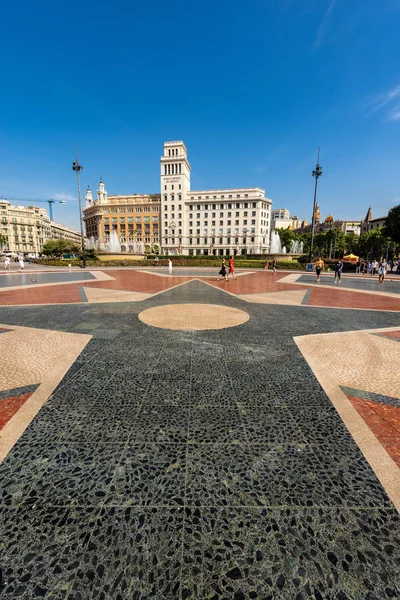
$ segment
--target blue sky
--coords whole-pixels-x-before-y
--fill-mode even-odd
[[[3,3],[0,112],[0,197],[66,198],[67,206],[55,206],[55,220],[78,227],[76,179],[71,167],[78,144],[84,190],[89,183],[94,190],[101,175],[109,193],[159,193],[159,159],[164,141],[183,139],[189,151],[193,189],[261,186],[277,208],[284,207],[310,221],[313,195],[312,171],[320,145],[323,173],[318,190],[322,216],[352,219],[363,218],[370,204],[376,217],[400,201],[400,0],[247,0],[189,0],[133,2],[125,1],[82,0],[78,5],[60,0],[24,0]]]

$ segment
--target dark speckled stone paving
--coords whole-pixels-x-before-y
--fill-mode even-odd
[[[313,374],[292,338],[297,335],[398,326],[398,314],[392,313],[250,304],[197,280],[139,303],[0,308],[0,323],[87,333],[94,336],[0,467],[0,564],[4,582],[0,590],[0,599],[113,600],[249,600],[337,600],[400,598],[400,520],[397,512]],[[238,327],[207,331],[174,331],[147,326],[136,317],[145,309],[155,306],[195,302],[230,306],[249,312],[250,320]]]

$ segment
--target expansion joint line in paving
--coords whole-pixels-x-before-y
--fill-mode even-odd
[[[181,600],[182,600],[182,581],[184,558],[183,559],[184,551],[185,528],[187,501],[186,503],[187,490],[189,458],[189,440],[190,426],[191,410],[192,388],[192,375],[193,369],[194,347],[194,333],[191,331],[191,350],[190,361],[189,384],[188,416],[187,427],[186,452],[186,459],[184,479],[184,487],[183,510],[183,516],[181,536],[181,560],[179,581],[180,585],[179,596]]]

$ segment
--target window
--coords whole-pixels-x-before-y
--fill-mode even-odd
[[[212,206],[212,210],[216,210],[216,204],[213,204]]]
[[[235,220],[235,225],[239,225],[239,220]]]
[[[135,221],[137,222],[135,223],[141,223],[142,219],[141,217],[136,217]]]
[[[171,188],[173,190],[174,190],[174,186],[172,183]]]
[[[205,227],[206,226],[208,225],[208,221],[206,219],[204,222]]]
[[[224,214],[223,212],[220,212],[220,218],[223,218]]]
[[[248,203],[244,203],[244,208],[248,209],[246,208],[248,208]]]
[[[197,213],[197,219],[200,219],[201,217],[200,213]]]
[[[256,211],[252,211],[252,216],[255,217],[256,215]]]
[[[214,211],[212,214],[212,218],[216,218],[216,214]]]
[[[198,226],[200,226],[200,221],[197,221],[196,224]]]
[[[167,199],[167,195],[164,195],[164,200],[166,203]]]
[[[248,196],[248,194],[244,194],[244,197],[247,198]]]
[[[256,202],[253,202],[252,205],[253,208],[256,208]]]
[[[150,217],[149,216],[145,216],[144,218],[144,222],[147,223],[151,222],[150,221]]]
[[[254,225],[256,224],[256,220],[254,219],[252,219],[251,224]]]
[[[247,219],[244,219],[243,224],[246,225],[247,225]]]
[[[212,226],[215,226],[216,222],[214,221],[212,221]]]
[[[237,194],[236,197],[239,198],[240,198],[240,194]]]
[[[205,213],[204,216],[204,218],[208,218],[208,213]]]
[[[227,223],[227,225],[231,225],[231,220],[228,220]]]
[[[237,209],[240,208],[240,203],[236,203],[236,207]]]
[[[220,220],[219,223],[220,226],[224,225],[223,224],[223,220]]]
[[[236,212],[235,215],[237,217],[239,217],[239,212]]]
[[[167,185],[166,186],[165,184],[164,189],[167,190]]]

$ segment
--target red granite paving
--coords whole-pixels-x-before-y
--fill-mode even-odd
[[[30,288],[0,292],[0,305],[48,304],[67,303],[81,302],[81,297],[79,292],[79,288],[83,282],[73,284],[36,287],[33,284]]]
[[[320,306],[346,308],[375,309],[383,310],[400,311],[400,299],[380,295],[376,295],[332,289],[313,288],[307,304],[313,306]]]
[[[283,291],[298,290],[302,288],[307,290],[307,286],[303,286],[281,283],[278,282],[289,274],[287,273],[276,273],[261,271],[262,272],[253,273],[249,275],[241,275],[233,282],[230,276],[227,283],[224,279],[219,281],[199,277],[197,278],[217,287],[228,291],[235,294],[242,294],[263,293]]]
[[[376,335],[378,335],[390,338],[400,339],[400,330],[394,330],[396,331],[381,332]]]
[[[108,271],[104,270],[103,272],[110,275],[115,280],[101,281],[93,280],[76,282],[68,284],[38,287],[33,286],[25,289],[23,289],[0,292],[0,305],[50,304],[83,302],[82,301],[78,287],[94,287],[113,290],[134,291],[151,293],[155,293],[166,290],[174,286],[190,281],[193,277],[161,277],[135,271]]]
[[[19,396],[10,397],[2,400],[0,400],[0,430],[4,427],[9,420],[13,417],[28,399],[32,394],[34,392],[30,392]]]
[[[373,433],[396,463],[400,468],[400,408],[389,405],[363,399],[348,395],[349,400],[364,420]]]

